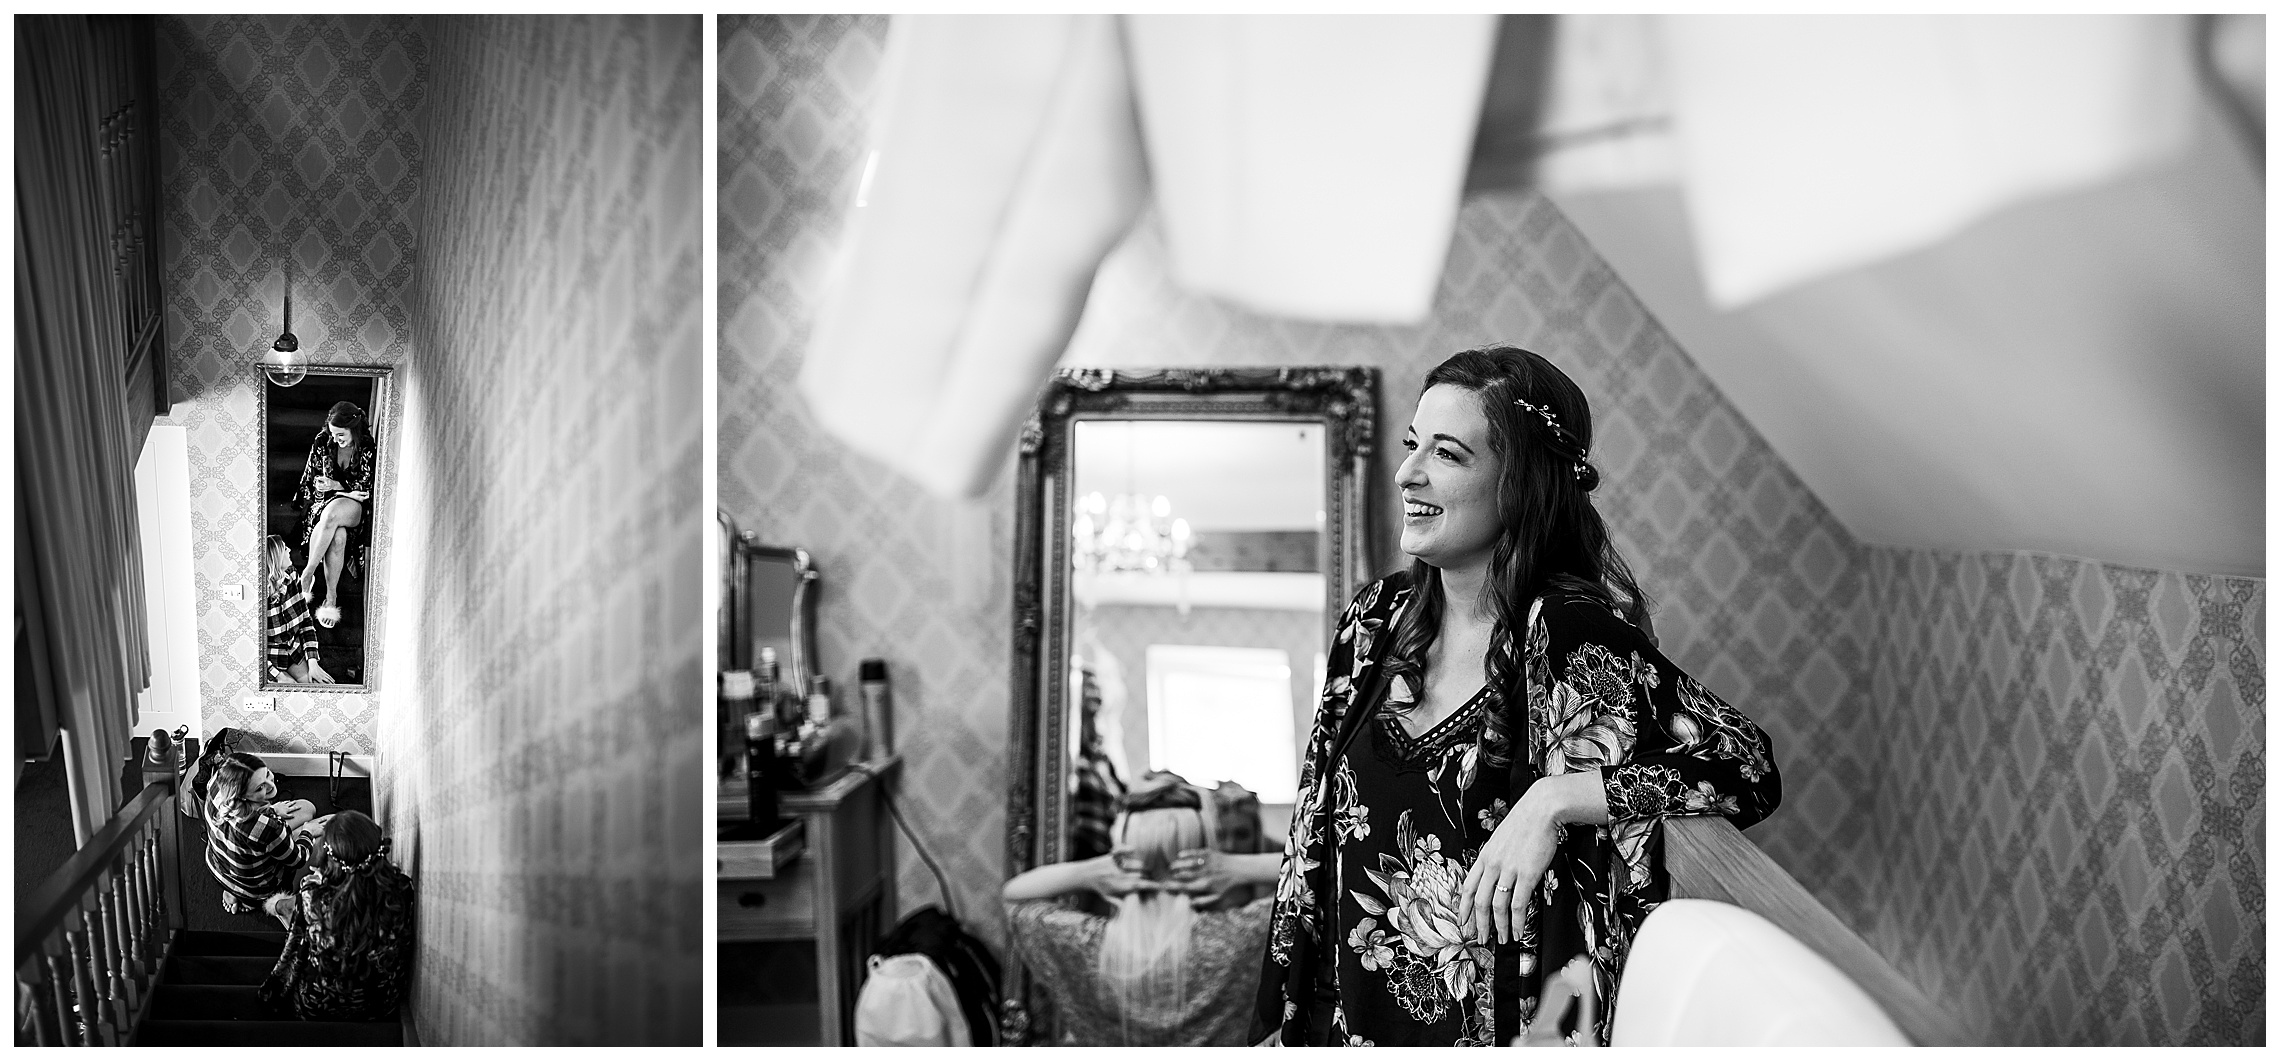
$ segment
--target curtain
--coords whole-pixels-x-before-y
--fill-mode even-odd
[[[132,463],[150,412],[130,413],[124,377],[134,335],[116,291],[111,223],[101,176],[89,28],[82,15],[16,18],[15,102],[15,531],[19,653],[32,661],[34,696],[17,701],[18,754],[37,758],[51,752],[58,728],[68,746],[76,830],[83,842],[120,802],[118,770],[135,726],[136,699],[150,676]]]

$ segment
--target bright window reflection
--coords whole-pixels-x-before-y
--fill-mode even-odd
[[[1232,779],[1257,794],[1262,803],[1295,803],[1297,771],[1288,655],[1283,650],[1153,644],[1146,649],[1150,756],[1154,767],[1171,770],[1202,786]]]

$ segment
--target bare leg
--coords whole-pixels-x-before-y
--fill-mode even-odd
[[[329,605],[336,597],[339,571],[345,559],[346,529],[361,524],[364,506],[352,498],[336,496],[327,503],[311,536],[308,563],[301,576],[305,593],[313,594],[317,569],[322,566],[328,571],[328,583],[325,601]]]
[[[347,539],[349,536],[344,528],[335,533],[325,559],[326,585],[324,606],[336,606],[338,584],[341,572],[345,564]]]

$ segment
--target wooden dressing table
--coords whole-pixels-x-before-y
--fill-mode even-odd
[[[771,876],[756,876],[767,868],[726,856],[717,861],[718,945],[722,946],[720,1045],[853,1045],[853,1007],[873,946],[896,922],[893,838],[882,789],[900,765],[897,755],[850,766],[827,784],[806,792],[784,792],[779,797],[782,816],[804,823],[804,851]],[[731,985],[730,944],[812,945],[813,964],[779,955],[766,966],[813,975],[813,1002],[805,1000],[804,984]],[[747,784],[741,776],[720,782],[715,821],[724,826],[748,819]],[[730,1006],[728,994],[761,987],[761,997],[783,1000]]]

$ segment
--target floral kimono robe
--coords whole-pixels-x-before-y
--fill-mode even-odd
[[[305,549],[327,502],[342,494],[362,494],[359,500],[366,510],[365,518],[349,530],[350,556],[358,556],[357,549],[365,544],[373,518],[371,510],[376,468],[375,446],[367,445],[353,458],[344,464],[338,458],[338,452],[328,432],[320,431],[309,452],[292,502],[302,513],[301,541]],[[318,477],[331,478],[343,486],[339,492],[320,491],[315,484]]]
[[[1553,591],[1533,604],[1523,643],[1525,690],[1487,689],[1432,733],[1411,737],[1386,713],[1387,683],[1380,670],[1390,628],[1414,595],[1407,572],[1365,586],[1341,616],[1327,663],[1329,678],[1306,755],[1278,888],[1252,1041],[1276,1034],[1285,1045],[1503,1044],[1525,1031],[1545,979],[1581,953],[1593,956],[1602,1005],[1600,1027],[1576,1031],[1603,1043],[1629,942],[1646,914],[1667,896],[1656,826],[1664,816],[1716,813],[1746,827],[1770,814],[1781,791],[1768,739],[1755,724],[1670,663],[1639,630],[1584,593]],[[1513,801],[1537,778],[1589,769],[1602,770],[1610,824],[1568,827],[1513,943],[1496,945],[1466,938],[1456,925],[1457,887]]]

